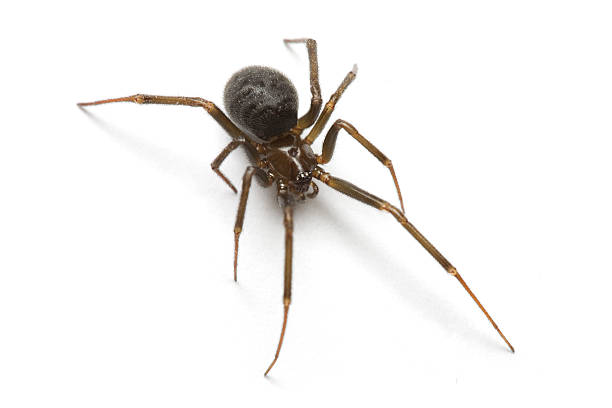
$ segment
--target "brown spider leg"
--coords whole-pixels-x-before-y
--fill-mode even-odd
[[[334,189],[348,196],[380,210],[388,212],[395,217],[398,222],[430,253],[447,272],[456,278],[476,303],[499,334],[513,353],[515,349],[506,338],[492,318],[451,263],[411,224],[400,210],[389,203],[358,187],[344,180],[332,176],[318,168],[315,172],[315,177]]]
[[[264,173],[262,169],[254,166],[249,166],[244,173],[240,198],[234,230],[234,241],[235,245],[234,256],[234,281],[237,281],[237,263],[238,253],[239,237],[242,231],[247,202],[253,175],[257,172]],[[265,187],[269,186],[271,182],[267,176],[267,175],[264,176],[267,181]]]
[[[159,96],[151,95],[137,94],[135,95],[118,98],[108,99],[91,102],[78,103],[77,105],[81,107],[97,105],[118,102],[131,102],[141,104],[152,104],[179,105],[197,107],[201,107],[205,109],[221,126],[233,139],[243,139],[243,135],[237,126],[233,124],[227,116],[213,103],[202,98],[196,97],[185,97],[179,96],[175,97],[169,96]]]
[[[358,132],[354,126],[344,120],[338,119],[333,124],[326,135],[323,143],[322,154],[317,157],[318,164],[325,164],[331,161],[335,149],[337,137],[340,129],[344,129],[348,133],[356,140],[385,166],[389,169],[397,191],[402,211],[405,212],[402,196],[398,182],[391,160],[389,159],[377,148],[363,136]]]
[[[237,189],[235,187],[227,177],[221,172],[219,168],[222,163],[232,151],[236,149],[243,142],[235,140],[228,144],[214,160],[211,164],[211,167],[214,172],[232,189],[234,193],[237,193]]]
[[[267,369],[264,374],[266,376],[275,364],[279,356],[283,341],[286,328],[289,308],[291,301],[292,268],[293,227],[293,209],[291,205],[286,205],[284,208],[285,243],[284,285],[284,294],[283,299],[284,311],[283,322],[279,341],[275,355],[273,360]]]
[[[330,99],[325,105],[324,109],[306,138],[304,140],[305,143],[312,144],[321,133],[328,121],[334,109],[336,104],[346,89],[356,77],[357,71],[357,66],[354,65],[353,69],[347,74],[338,88],[330,98]]]
[[[305,43],[307,48],[309,60],[310,74],[310,87],[312,96],[310,110],[299,119],[296,128],[303,129],[310,127],[315,121],[320,111],[322,103],[321,92],[319,81],[318,72],[317,45],[316,40],[303,38],[301,39],[285,39],[284,42],[287,45],[291,43]]]
[[[319,190],[318,186],[313,182],[315,181],[311,181],[310,185],[312,189],[312,192],[305,195],[311,199],[315,198],[318,194]]]

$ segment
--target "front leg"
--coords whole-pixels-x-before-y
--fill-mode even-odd
[[[322,154],[316,158],[319,164],[326,164],[330,162],[332,158],[335,149],[337,137],[340,129],[343,129],[356,140],[375,157],[386,167],[389,169],[397,191],[402,211],[405,212],[404,205],[400,188],[398,182],[391,160],[386,157],[380,150],[359,133],[353,125],[343,120],[339,119],[330,128],[323,142]]]
[[[511,351],[514,352],[514,348],[507,339],[484,307],[472,291],[454,266],[439,252],[430,241],[426,239],[406,217],[403,212],[386,201],[356,186],[349,182],[332,176],[321,169],[317,169],[314,173],[314,176],[332,188],[350,197],[370,206],[389,213],[419,242],[450,275],[454,276],[478,306],[501,337],[505,342]]]
[[[243,134],[237,126],[233,124],[230,120],[214,103],[199,97],[166,96],[162,96],[139,94],[129,96],[102,100],[91,102],[86,102],[76,104],[80,107],[90,106],[118,102],[131,102],[139,104],[152,104],[179,105],[197,107],[202,107],[213,117],[230,136],[235,139],[244,139]]]
[[[283,210],[284,212],[285,239],[285,253],[284,276],[284,288],[283,301],[284,311],[282,327],[279,341],[274,359],[266,370],[264,375],[266,376],[275,364],[278,358],[283,342],[287,323],[289,308],[291,301],[292,277],[292,259],[293,237],[293,207],[289,204],[285,202]]]

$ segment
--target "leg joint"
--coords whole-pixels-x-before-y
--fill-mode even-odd
[[[334,94],[330,99],[325,105],[325,109],[329,110],[333,110],[336,104],[339,97]]]

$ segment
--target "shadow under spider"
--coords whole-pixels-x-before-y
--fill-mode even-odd
[[[396,255],[390,251],[382,251],[376,248],[386,243],[374,238],[369,234],[365,234],[363,230],[355,228],[354,220],[347,220],[342,212],[331,212],[321,200],[310,205],[312,211],[318,215],[323,223],[331,229],[342,231],[342,238],[353,250],[355,257],[352,262],[359,265],[376,265],[376,271],[368,271],[374,273],[400,295],[403,301],[415,307],[429,319],[436,322],[448,332],[459,336],[465,339],[469,338],[491,350],[504,351],[505,347],[497,343],[480,329],[475,327],[476,323],[471,323],[463,314],[457,313],[456,308],[446,300],[422,285],[419,280],[415,279],[413,271],[405,258]],[[402,244],[412,245],[408,236]],[[393,228],[393,223],[389,222],[388,228]],[[400,324],[410,325],[409,321]]]
[[[436,322],[450,333],[455,333],[464,338],[469,338],[492,350],[503,350],[504,346],[500,345],[476,328],[447,301],[426,288],[413,277],[406,260],[377,248],[385,243],[364,233],[362,229],[355,229],[354,220],[345,220],[343,213],[331,213],[321,200],[313,200],[308,207],[308,213],[317,215],[322,223],[332,229],[343,231],[342,237],[351,248],[355,249],[355,263],[372,264],[377,265],[376,274],[399,294],[404,302],[414,306],[430,319]],[[155,145],[143,139],[137,138],[98,117],[87,110],[81,108],[82,112],[97,126],[123,146],[145,159],[154,162],[165,171],[176,176],[192,180],[200,191],[209,189],[210,185],[206,181],[209,165],[203,161],[203,163],[172,153],[167,149]],[[309,217],[303,209],[295,214],[306,223]],[[410,246],[410,239],[407,238],[405,244]],[[388,228],[393,228],[391,221]],[[410,325],[409,321],[401,324]],[[272,199],[268,205],[272,206]]]
[[[165,148],[153,144],[143,139],[138,138],[119,128],[109,123],[85,109],[80,108],[83,113],[99,128],[101,129],[115,141],[132,152],[148,161],[154,162],[157,166],[166,172],[175,176],[193,181],[199,192],[210,187],[202,183],[206,181],[206,176],[210,168],[208,164],[198,162],[185,156],[178,155]]]

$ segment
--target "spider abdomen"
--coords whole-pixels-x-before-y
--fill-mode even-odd
[[[232,121],[248,133],[261,139],[267,141],[286,132],[297,124],[298,97],[296,89],[289,79],[279,71],[268,67],[258,66],[251,66],[242,69],[234,74],[229,80],[224,90],[224,104]]]

